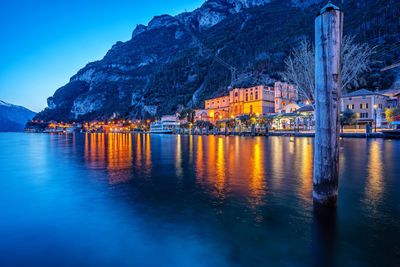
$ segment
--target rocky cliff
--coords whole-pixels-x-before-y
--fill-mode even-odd
[[[18,132],[23,130],[27,122],[33,118],[37,114],[23,107],[10,104],[0,100],[0,132]]]
[[[173,112],[184,106],[201,107],[204,99],[225,93],[231,82],[229,69],[217,62],[216,57],[220,58],[236,68],[239,74],[238,85],[251,85],[259,83],[270,83],[275,79],[279,79],[278,73],[283,70],[283,61],[302,38],[313,38],[314,22],[315,14],[326,1],[316,0],[209,0],[196,10],[175,16],[163,15],[155,17],[146,25],[138,25],[133,32],[131,40],[124,42],[117,42],[108,52],[102,60],[90,63],[73,76],[68,84],[57,90],[53,96],[48,99],[48,108],[37,115],[37,119],[73,120],[85,120],[108,117],[115,113],[123,117],[129,116],[134,117],[156,116]],[[379,87],[384,88],[390,87],[395,79],[395,72],[381,73],[379,69],[399,58],[400,52],[383,53],[396,45],[400,40],[400,27],[398,18],[400,13],[400,2],[396,0],[342,0],[338,3],[345,11],[345,34],[357,35],[357,41],[378,45],[377,62],[373,67],[372,72],[365,76],[360,86],[371,88]]]

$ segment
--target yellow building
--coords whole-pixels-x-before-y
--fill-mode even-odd
[[[256,87],[244,88],[238,88],[232,89],[229,93],[229,95],[207,100],[205,102],[205,109],[210,120],[213,121],[235,117],[242,115],[249,114],[263,115],[274,112],[274,97],[275,95],[273,87],[263,86],[254,86]]]
[[[274,112],[274,88],[265,86],[254,86],[256,87],[244,88],[236,88],[230,91],[229,97],[230,99],[230,116],[234,116],[234,117],[245,114],[252,114],[263,115]]]
[[[214,121],[229,118],[229,106],[230,108],[229,101],[229,96],[223,96],[218,98],[210,99],[205,101],[205,108],[207,112],[208,118],[209,120]]]

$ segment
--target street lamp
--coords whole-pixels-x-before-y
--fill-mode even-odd
[[[377,131],[377,109],[378,107],[376,103],[374,106],[374,112],[375,126],[375,134]]]

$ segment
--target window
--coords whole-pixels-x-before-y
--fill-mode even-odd
[[[238,97],[238,92],[235,92],[235,97]]]
[[[347,104],[346,108],[349,109],[349,105]]]
[[[248,93],[246,93],[246,95],[245,100],[248,101]]]
[[[360,109],[363,109],[363,104],[360,104]]]
[[[366,109],[370,108],[369,107],[369,104],[367,102],[366,104]]]
[[[354,104],[352,104],[352,108],[354,111],[355,106],[354,108]]]
[[[252,102],[253,98],[253,93],[251,91],[250,95],[250,99]]]
[[[258,100],[258,91],[256,91],[255,94],[255,99]]]

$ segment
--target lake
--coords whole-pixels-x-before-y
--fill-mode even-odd
[[[400,266],[400,141],[376,139],[343,139],[340,143],[340,177],[338,210],[332,227],[326,237],[313,214],[312,201],[313,138],[268,137],[177,136],[114,134],[86,134],[64,135],[1,133],[0,141],[0,267],[31,266],[203,266],[303,266],[318,265],[321,249],[328,253],[338,266]]]

